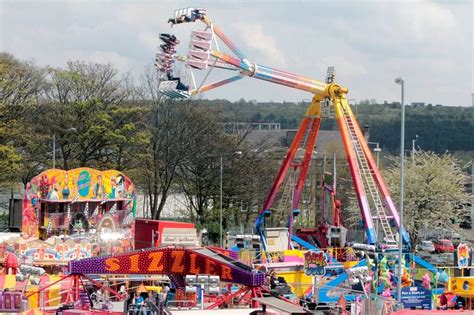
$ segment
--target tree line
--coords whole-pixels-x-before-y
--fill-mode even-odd
[[[249,130],[231,135],[225,134],[222,125],[222,113],[217,109],[211,109],[189,101],[175,102],[163,99],[158,92],[159,77],[154,69],[150,68],[135,82],[127,75],[120,75],[114,65],[71,61],[61,68],[39,67],[31,62],[19,60],[7,53],[0,53],[0,187],[4,189],[26,185],[32,177],[53,166],[53,140],[56,148],[55,155],[56,168],[69,169],[80,167],[90,167],[100,169],[116,169],[129,175],[139,189],[146,197],[149,208],[149,218],[160,219],[168,197],[175,192],[183,193],[186,200],[186,211],[183,215],[209,231],[211,237],[217,238],[219,229],[221,156],[223,172],[223,188],[224,228],[245,224],[251,220],[254,208],[260,205],[271,184],[278,161],[268,160],[265,141],[252,145],[245,141]]]
[[[438,153],[461,151],[474,151],[474,139],[471,135],[474,128],[474,107],[451,107],[428,104],[424,106],[406,106],[405,132],[406,147],[411,148],[411,141],[418,135],[416,146],[420,148]],[[244,122],[273,122],[280,123],[282,129],[296,129],[307,108],[308,103],[274,102],[257,103],[256,101],[246,101],[242,99],[237,102],[231,102],[227,100],[202,100],[200,105],[212,108],[219,108],[224,114],[223,118],[229,122],[235,121]],[[370,129],[370,141],[379,142],[384,151],[396,153],[400,147],[400,102],[378,104],[374,101],[363,100],[352,106],[353,111],[357,114],[358,121],[361,127],[368,125]],[[338,130],[337,122],[333,119],[325,118],[321,125],[321,130]]]

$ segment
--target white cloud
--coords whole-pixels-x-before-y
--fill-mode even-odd
[[[271,36],[264,32],[263,24],[243,24],[239,23],[235,25],[239,31],[239,36],[243,43],[250,48],[255,50],[259,53],[265,58],[265,62],[271,65],[282,67],[286,67],[287,63],[285,58],[281,50],[277,47],[276,40]]]
[[[112,51],[94,51],[92,52],[79,52],[76,59],[105,64],[109,63],[113,65],[123,72],[127,72],[129,69],[129,63],[127,59],[116,52]]]
[[[394,76],[403,75],[407,82],[407,101],[422,101],[452,105],[467,105],[471,103],[470,93],[473,88],[473,2],[394,1],[324,1],[274,2],[262,1],[248,2],[243,6],[237,1],[214,1],[205,4],[211,17],[238,47],[242,48],[250,60],[283,70],[322,80],[328,66],[336,66],[338,82],[350,89],[350,97],[359,99],[372,98],[389,101],[398,99],[398,89],[393,83]],[[130,71],[135,75],[142,73],[144,66],[152,61],[158,43],[158,32],[170,32],[175,33],[182,43],[177,51],[185,53],[191,29],[203,27],[202,23],[178,25],[170,29],[167,20],[176,8],[191,5],[183,1],[142,1],[128,2],[106,1],[56,2],[52,1],[36,2],[10,1],[1,0],[1,48],[22,59],[35,60],[40,65],[64,66],[67,61],[81,59],[90,61],[114,63],[123,73]],[[209,92],[206,96],[213,98],[273,100],[300,100],[310,95],[274,84],[247,79]],[[209,80],[220,79],[214,70]],[[220,73],[227,77],[228,72]]]
[[[456,25],[457,27],[456,18],[450,9],[439,4],[428,1],[420,1],[420,2],[412,4],[414,6],[413,10],[406,10],[406,7],[402,7],[403,9],[398,12],[401,20],[401,26],[405,26],[405,34],[412,34],[415,39],[420,41],[437,40],[442,40],[447,38],[447,37],[455,35]]]
[[[159,45],[158,34],[146,31],[144,32],[139,32],[137,35],[139,42],[143,44],[146,47],[150,49],[157,49],[155,48]]]
[[[118,19],[118,21],[130,27],[148,28],[150,24],[155,24],[161,22],[166,14],[165,10],[162,10],[163,4],[159,4],[155,2],[144,2],[136,1],[138,2],[123,3],[119,4],[112,10],[111,14]],[[173,12],[168,12],[169,15]]]

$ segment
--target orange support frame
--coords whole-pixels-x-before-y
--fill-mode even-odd
[[[321,120],[321,96],[315,95],[304,117],[281,166],[263,206],[259,213],[259,217],[255,224],[255,228],[258,234],[262,237],[262,227],[265,213],[271,210],[274,201],[281,186],[284,181],[290,167],[294,167],[295,169],[299,169],[299,173],[296,185],[294,189],[294,193],[292,205],[288,217],[288,227],[289,231],[288,248],[291,249],[291,240],[294,218],[294,211],[298,209],[305,180],[307,175],[317,138]],[[293,163],[296,155],[303,142],[304,152],[303,161],[300,163]],[[261,239],[264,246],[266,252],[265,240]],[[304,135],[307,135],[306,140]]]

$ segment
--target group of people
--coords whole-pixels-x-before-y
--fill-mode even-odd
[[[189,87],[183,83],[179,77],[173,76],[172,71],[173,73],[172,65],[174,62],[173,56],[176,52],[176,45],[179,44],[179,40],[172,34],[163,33],[159,35],[160,40],[165,43],[160,45],[160,49],[162,50],[162,53],[157,54],[155,61],[156,61],[155,65],[159,71],[166,74],[166,79],[169,81],[176,81],[177,83],[176,89],[184,91],[188,91]]]
[[[133,312],[134,315],[140,314],[147,315],[149,314],[154,315],[160,315],[163,310],[166,306],[168,298],[168,294],[170,289],[168,285],[163,285],[163,286],[160,292],[150,291],[147,294],[147,296],[145,296],[137,289],[134,296],[132,300],[132,307],[128,309]]]
[[[171,23],[171,26],[177,24],[193,22],[197,19],[202,19],[205,12],[205,10],[192,8],[188,8],[185,12],[184,10],[181,15],[176,17],[170,18],[169,17],[168,23]]]

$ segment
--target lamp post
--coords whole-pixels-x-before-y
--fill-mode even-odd
[[[415,150],[415,144],[418,140],[419,136],[417,134],[413,140],[412,138],[412,156]]]
[[[223,248],[223,156],[221,153],[220,158],[220,234],[219,243],[221,248]]]
[[[415,144],[418,140],[419,136],[417,135],[414,136],[416,137],[412,139],[412,148],[411,153],[410,155],[412,160],[414,159],[415,149]]]
[[[55,169],[56,159],[56,132],[53,132],[53,157],[52,155],[53,161],[53,169]],[[77,132],[77,129],[73,127],[70,128],[65,131],[65,135],[66,135],[70,132]]]
[[[380,163],[379,157],[380,159],[380,153],[382,150],[379,145],[379,142],[366,142],[369,144],[375,144],[376,146],[373,151],[376,153],[376,162],[378,168],[379,166],[379,161]]]
[[[403,215],[404,209],[403,205],[404,191],[404,146],[405,122],[405,118],[404,97],[404,80],[400,77],[395,79],[395,83],[401,85],[401,132],[400,165],[400,203],[399,207],[400,213],[400,220],[398,240],[399,241],[398,256],[398,265],[397,298],[400,303],[401,301],[401,293],[402,265],[402,259],[403,251],[402,253],[403,241],[402,235],[403,227]]]
[[[473,230],[474,232],[474,161],[469,162],[471,163],[471,212],[470,216],[471,222],[471,230]]]

